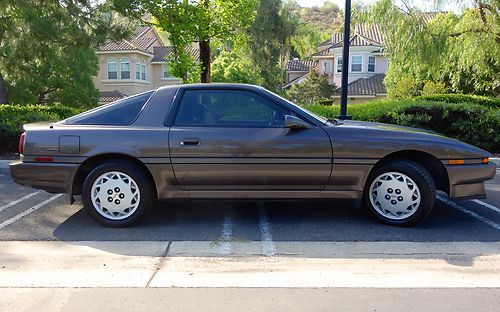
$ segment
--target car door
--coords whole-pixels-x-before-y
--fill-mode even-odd
[[[283,127],[285,115],[294,114],[288,109],[280,104],[249,90],[225,89],[186,89],[178,103],[177,112],[169,133],[169,145],[173,170],[180,187],[185,190],[322,190],[329,179],[331,168],[332,151],[329,137],[322,128],[312,125],[306,129],[292,129]]]

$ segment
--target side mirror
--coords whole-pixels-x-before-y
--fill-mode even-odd
[[[310,127],[310,125],[301,119],[295,116],[289,115],[285,115],[284,120],[284,126],[285,128],[296,129],[306,129]]]

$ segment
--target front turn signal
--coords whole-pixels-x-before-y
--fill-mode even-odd
[[[483,159],[482,157],[481,163],[484,164],[488,164],[489,162],[489,157],[484,157]]]
[[[461,159],[451,159],[453,160],[448,160],[448,164],[453,165],[460,165],[465,164],[465,160]]]

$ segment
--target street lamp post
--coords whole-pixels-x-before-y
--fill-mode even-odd
[[[353,117],[347,114],[347,107],[348,85],[348,80],[349,58],[349,48],[350,30],[351,8],[351,0],[345,0],[345,12],[344,29],[343,40],[342,63],[342,67],[341,90],[341,94],[340,115],[337,117],[342,120],[349,120]]]

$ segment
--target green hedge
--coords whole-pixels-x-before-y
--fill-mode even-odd
[[[434,95],[420,96],[415,99],[421,100],[432,101],[436,102],[457,103],[471,103],[493,108],[500,108],[500,98],[496,98],[481,96],[474,95],[452,94],[436,94]]]
[[[61,105],[52,105],[48,106],[36,105],[0,105],[0,152],[17,152],[19,135],[21,134],[23,124],[42,121],[56,121],[64,119],[79,113],[81,110],[74,108]]]
[[[433,130],[446,136],[472,144],[495,153],[500,153],[500,110],[473,103],[454,104],[450,103],[425,101],[421,100],[406,101],[402,100],[384,100],[348,106],[348,114],[352,115],[354,120],[369,121],[387,123]],[[339,106],[310,105],[306,108],[322,116],[333,118],[339,114]]]

